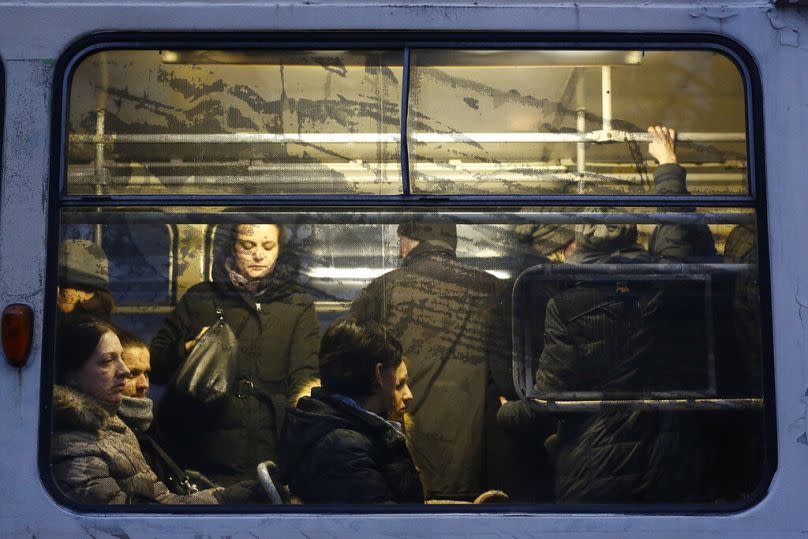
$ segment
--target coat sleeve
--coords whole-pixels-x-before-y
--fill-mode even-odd
[[[188,358],[188,353],[185,348],[185,342],[196,336],[191,334],[192,319],[189,298],[190,290],[179,302],[173,311],[169,314],[161,328],[150,343],[150,351],[152,371],[150,376],[154,384],[167,384],[176,370]]]
[[[568,328],[562,317],[555,299],[551,299],[547,305],[545,320],[544,347],[537,367],[535,390],[541,393],[567,391],[581,387],[581,374],[587,366],[579,365],[579,353]]]
[[[703,224],[690,224],[686,225],[658,225],[655,229],[649,242],[649,251],[651,255],[665,258],[682,259],[693,257],[707,257],[715,255],[715,242],[709,227]],[[686,188],[686,170],[678,164],[665,164],[658,167],[654,172],[654,192],[658,195],[685,195],[689,194]]]
[[[55,459],[52,466],[54,476],[61,491],[68,497],[80,503],[95,504],[124,504],[128,502],[126,494],[111,475],[107,464],[99,455],[86,454],[62,459]]]
[[[508,430],[513,431],[530,433],[535,431],[538,426],[543,427],[548,414],[540,414],[532,407],[530,402],[524,399],[507,402],[500,407],[497,413],[496,420],[498,425]]]
[[[317,378],[319,373],[318,361],[319,339],[319,326],[316,315],[313,301],[308,301],[296,322],[293,331],[290,354],[289,387],[288,398],[290,405],[294,405],[301,392]]]

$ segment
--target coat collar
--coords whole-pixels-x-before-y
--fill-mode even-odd
[[[67,386],[55,385],[53,389],[53,399],[54,421],[57,430],[80,430],[90,432],[97,432],[101,430],[125,430],[125,425],[115,414],[117,407],[105,404],[82,392]]]
[[[441,242],[421,241],[402,261],[402,266],[406,266],[418,259],[425,256],[432,255],[456,259],[456,251]]]

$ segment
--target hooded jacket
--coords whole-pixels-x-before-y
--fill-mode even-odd
[[[296,407],[288,412],[283,439],[280,465],[282,481],[288,483],[291,493],[308,503],[423,503],[423,492],[419,477],[407,447],[403,434],[387,421],[371,413],[330,397],[319,388],[315,388],[311,397],[302,397]]]
[[[428,498],[451,499],[472,499],[485,489],[485,415],[488,384],[491,378],[501,386],[499,394],[512,394],[508,330],[501,294],[502,283],[488,273],[461,265],[450,245],[423,241],[402,260],[401,267],[373,280],[352,304],[351,313],[361,320],[371,320],[387,325],[401,342],[409,373],[409,384],[414,397],[407,409],[413,420],[408,435],[414,459],[420,471]]]
[[[77,503],[98,504],[161,503],[174,504],[215,504],[219,503],[213,494],[217,489],[206,490],[189,496],[181,496],[171,493],[163,483],[159,481],[144,459],[134,433],[115,415],[115,411],[89,396],[72,388],[56,385],[53,391],[54,425],[51,442],[51,459],[53,475],[61,491]]]
[[[610,396],[631,396],[650,391],[693,389],[706,385],[706,357],[696,353],[699,335],[690,334],[690,354],[676,352],[686,330],[678,327],[684,305],[677,288],[638,280],[621,283],[578,283],[555,296],[547,305],[544,345],[536,375],[535,390],[547,396],[580,391],[598,391]],[[695,421],[683,413],[615,410],[589,414],[567,414],[559,423],[559,443],[556,458],[556,497],[558,502],[601,503],[640,502],[680,502],[693,499],[698,481],[701,458]],[[627,264],[653,262],[636,242],[636,228],[632,225],[600,225],[579,225],[576,231],[576,250],[568,264]]]
[[[608,396],[635,396],[647,391],[696,389],[705,387],[707,357],[696,352],[704,339],[702,318],[693,316],[694,309],[704,305],[676,285],[657,286],[639,281],[624,283],[573,283],[550,300],[546,307],[544,346],[536,373],[535,391],[549,397],[583,391],[603,392]],[[607,411],[598,413],[559,415],[558,441],[550,446],[555,461],[556,499],[560,502],[597,503],[643,502],[683,502],[694,498],[702,457],[695,418],[691,415],[661,412]],[[634,225],[589,224],[576,226],[576,250],[567,264],[623,264],[706,259],[716,255],[711,231],[704,225],[657,225],[649,242],[648,253],[637,244],[637,231]],[[529,429],[539,416],[526,400],[507,404],[498,411],[498,423],[509,428]],[[654,174],[656,194],[686,194],[684,169],[678,165],[661,165]]]
[[[263,291],[255,296],[238,289],[231,282],[224,264],[231,252],[235,227],[223,227],[215,238],[213,282],[198,283],[184,295],[151,342],[152,378],[155,383],[168,383],[188,356],[184,343],[195,338],[202,328],[213,325],[218,319],[217,308],[222,310],[225,323],[232,329],[239,342],[234,378],[236,383],[232,393],[213,403],[190,402],[168,388],[156,413],[158,439],[183,469],[197,470],[217,484],[228,485],[240,480],[255,478],[255,466],[261,461],[277,458],[279,438],[287,408],[305,386],[318,376],[317,353],[319,346],[319,328],[312,298],[296,284],[296,260],[291,251],[284,246]]]

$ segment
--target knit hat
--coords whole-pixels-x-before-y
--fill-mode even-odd
[[[549,224],[532,225],[517,225],[514,230],[520,242],[525,243],[529,243],[536,252],[543,256],[548,256],[556,252],[570,244],[576,238],[573,226]]]
[[[85,240],[72,239],[62,241],[59,250],[59,270],[60,282],[67,286],[73,285],[77,287],[93,290],[109,291],[109,281],[108,260],[102,248],[91,241]]]
[[[457,232],[455,223],[432,223],[411,222],[399,224],[397,231],[398,235],[420,241],[443,244],[455,250],[457,246]]]

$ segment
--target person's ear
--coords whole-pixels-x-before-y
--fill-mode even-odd
[[[381,363],[377,363],[375,367],[375,374],[376,382],[378,387],[382,387],[383,385],[383,376],[382,372],[383,366]]]

